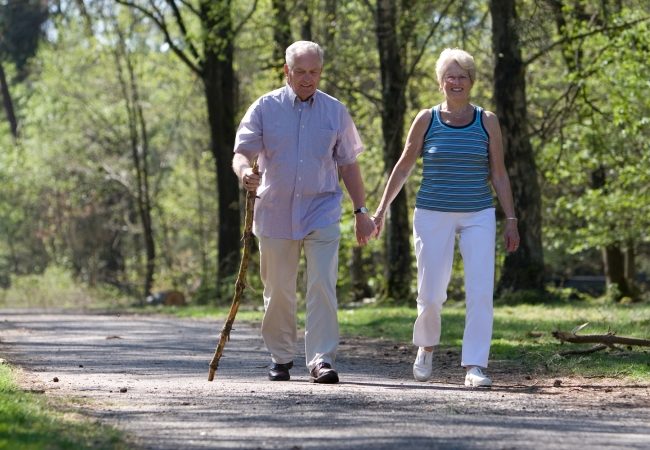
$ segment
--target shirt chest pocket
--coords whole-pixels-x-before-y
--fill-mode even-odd
[[[269,164],[276,164],[285,161],[293,155],[296,141],[296,131],[285,127],[273,127],[264,130],[263,137],[263,143],[267,160]]]
[[[336,143],[337,134],[336,131],[327,129],[318,129],[313,133],[313,137],[308,146],[313,157],[319,160],[333,159],[334,151],[334,147]]]

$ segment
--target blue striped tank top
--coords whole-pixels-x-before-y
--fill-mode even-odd
[[[439,104],[432,109],[432,120],[425,136],[422,153],[423,161],[422,182],[416,198],[416,208],[447,212],[474,212],[493,207],[493,198],[491,189],[488,183],[489,169],[488,152],[489,136],[482,122],[482,108],[474,106],[474,119],[470,124],[461,127],[449,126],[440,120]]]

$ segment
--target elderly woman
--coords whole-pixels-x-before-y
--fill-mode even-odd
[[[417,318],[414,325],[413,344],[419,347],[413,367],[415,380],[426,382],[432,375],[433,348],[439,344],[441,331],[441,308],[447,297],[447,289],[451,275],[456,235],[464,264],[466,300],[466,318],[463,340],[461,365],[466,368],[465,386],[491,386],[492,381],[483,371],[487,368],[492,333],[496,219],[491,184],[505,214],[504,248],[509,252],[517,250],[519,239],[510,183],[505,168],[500,127],[496,115],[470,103],[470,94],[476,75],[474,59],[469,53],[459,49],[444,49],[436,63],[436,76],[445,101],[429,109],[420,111],[411,126],[402,155],[392,171],[374,218],[379,233],[383,227],[386,211],[405,183],[418,157],[423,157],[423,174],[414,212],[413,229],[418,272]]]

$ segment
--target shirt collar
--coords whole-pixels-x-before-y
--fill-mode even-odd
[[[292,88],[287,83],[285,86],[285,92],[292,106],[294,106],[298,103],[302,102],[302,101],[296,94]],[[316,98],[319,93],[319,90],[316,90],[314,94],[305,102],[311,106],[313,106]]]

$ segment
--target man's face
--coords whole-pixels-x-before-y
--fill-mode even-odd
[[[296,55],[293,68],[289,68],[287,64],[284,65],[284,71],[289,84],[300,99],[304,101],[313,95],[318,87],[322,69],[320,59],[316,53],[310,51]]]

